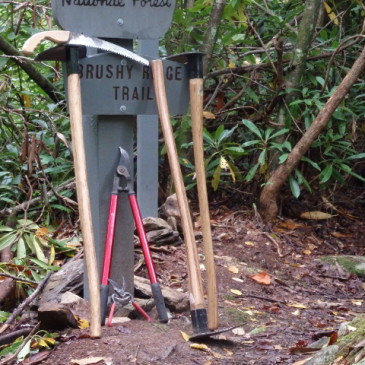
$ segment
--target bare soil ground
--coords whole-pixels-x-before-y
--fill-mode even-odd
[[[168,324],[150,323],[142,319],[134,319],[129,322],[103,328],[102,339],[89,339],[88,330],[71,330],[61,333],[58,339],[61,343],[45,355],[41,363],[46,365],[67,364],[131,364],[186,365],[245,364],[249,365],[292,364],[308,356],[307,345],[325,336],[330,336],[333,341],[339,325],[364,311],[365,297],[365,279],[344,271],[338,266],[330,266],[319,259],[326,255],[352,255],[365,256],[365,229],[364,212],[365,200],[362,190],[353,189],[329,203],[319,197],[299,201],[289,198],[284,201],[282,217],[272,229],[266,227],[252,209],[212,204],[211,214],[216,260],[216,265],[219,293],[219,328],[241,325],[237,330],[227,332],[208,341],[186,342],[181,332],[192,334],[189,310],[182,313],[172,313],[173,317]],[[187,291],[187,275],[185,261],[185,248],[181,245],[154,252],[156,268],[161,284]],[[319,211],[333,214],[332,218],[324,220],[310,219],[301,219],[300,214],[309,211]],[[198,240],[199,251],[202,252],[202,243]],[[200,257],[203,268],[204,259],[201,253]],[[143,276],[143,267],[137,274]],[[28,360],[24,364],[36,364]],[[137,250],[136,259],[140,256]],[[258,277],[251,277],[259,273]]]

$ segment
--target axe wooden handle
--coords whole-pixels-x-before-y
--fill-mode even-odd
[[[68,100],[73,148],[74,160],[74,164],[79,211],[84,250],[89,293],[90,321],[90,336],[98,339],[101,335],[101,324],[100,319],[101,315],[100,302],[99,279],[98,275],[92,223],[90,198],[89,193],[87,177],[83,130],[82,110],[80,86],[80,78],[78,74],[74,73],[69,75],[67,79],[68,87]]]
[[[206,183],[206,178],[204,157],[203,134],[203,79],[199,78],[189,79],[190,100],[190,104],[192,123],[193,146],[199,204],[200,216],[203,238],[206,270],[208,309],[208,326],[210,330],[215,330],[218,326],[218,314],[217,289],[215,267],[213,247],[210,220],[208,197]]]
[[[24,44],[21,50],[22,53],[26,55],[31,55],[34,51],[37,46],[44,40],[49,40],[58,44],[63,44],[67,43],[70,39],[71,35],[71,31],[55,30],[53,31],[47,31],[38,33],[29,38]]]
[[[190,292],[190,308],[192,311],[204,309],[204,300],[202,283],[196,247],[192,221],[181,170],[180,166],[168,108],[164,79],[163,62],[160,60],[152,60],[151,65],[156,99],[159,112],[160,121],[166,147],[170,167],[181,216],[182,226],[187,255]]]

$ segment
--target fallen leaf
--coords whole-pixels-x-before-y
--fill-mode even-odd
[[[180,332],[182,336],[185,341],[189,341],[190,336],[186,333],[182,331],[180,331]]]
[[[304,365],[307,361],[311,359],[313,357],[307,357],[306,359],[300,360],[290,365]]]
[[[203,111],[203,117],[207,119],[216,119],[215,113],[214,115],[212,112],[207,111]]]
[[[49,231],[48,228],[44,227],[40,228],[38,228],[35,233],[37,237],[42,237],[48,234]]]
[[[30,356],[29,358],[25,359],[22,363],[22,365],[33,365],[41,363],[44,359],[45,360],[51,355],[52,351],[46,350]]]
[[[256,335],[266,331],[266,327],[264,326],[260,327],[258,327],[254,329],[249,333],[252,335]]]
[[[239,269],[235,266],[229,266],[228,269],[229,271],[235,274],[239,273]]]
[[[335,231],[330,233],[333,237],[340,238],[351,238],[354,236],[346,234],[345,234]]]
[[[362,306],[363,302],[362,300],[355,299],[351,299],[352,304],[358,306]]]
[[[308,308],[306,305],[299,303],[288,303],[287,306],[301,309],[305,309]]]
[[[278,225],[278,227],[284,228],[289,230],[293,230],[299,228],[307,228],[307,226],[300,223],[297,223],[291,220],[287,220],[289,221],[280,222]]]
[[[322,196],[322,200],[328,208],[338,211],[338,210],[327,198]]]
[[[193,343],[195,344],[191,344],[190,347],[194,349],[203,350],[201,351],[206,351],[210,352],[210,350],[208,346],[204,344],[203,344]]]
[[[233,334],[238,335],[236,336],[241,336],[245,335],[246,332],[245,331],[243,327],[238,327],[232,330]]]
[[[233,353],[232,351],[225,348],[224,349],[225,353],[226,351],[227,356],[233,356],[234,355],[234,351]]]
[[[312,251],[308,249],[304,250],[303,249],[303,254],[307,255],[311,255]]]
[[[260,272],[260,273],[250,276],[252,279],[261,284],[268,285],[271,283],[271,277],[265,272]]]
[[[305,212],[300,215],[300,217],[305,219],[320,220],[325,220],[333,217],[335,216],[324,212],[318,211],[311,211],[309,212]]]
[[[112,360],[111,358],[97,357],[89,357],[91,358],[77,359],[73,359],[71,360],[71,364],[83,365],[96,364],[102,361],[107,365],[111,365],[112,364]]]
[[[243,294],[240,290],[234,289],[230,289],[231,292],[236,295],[239,296],[243,295]]]
[[[330,335],[330,339],[328,344],[329,346],[332,345],[337,342],[338,338],[338,333],[336,332],[334,332]]]
[[[83,329],[89,328],[90,324],[88,320],[84,319],[81,319],[77,318],[77,322],[78,328]]]
[[[49,338],[43,337],[45,338],[39,338],[36,343],[31,346],[34,348],[38,346],[41,347],[48,349],[52,346],[55,345],[56,341],[54,338]]]
[[[247,241],[243,243],[247,246],[254,246],[254,243],[250,241]]]
[[[218,234],[220,235],[216,238],[219,240],[225,239],[229,239],[230,237],[228,233],[222,232],[224,233]]]

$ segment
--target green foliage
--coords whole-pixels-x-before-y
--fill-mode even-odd
[[[8,346],[0,350],[0,358],[10,354],[15,354],[18,349],[19,349],[23,342],[23,337],[20,337],[17,339],[12,343]]]
[[[276,132],[273,128],[268,128],[264,130],[257,127],[255,124],[248,120],[243,120],[242,123],[251,133],[253,139],[249,139],[241,145],[244,148],[250,147],[249,151],[258,155],[257,161],[249,170],[245,178],[246,182],[252,181],[256,174],[264,175],[267,173],[269,166],[269,153],[274,150],[280,154],[279,159],[281,163],[285,161],[292,148],[291,143],[287,140],[280,144],[275,142],[277,137],[287,134],[289,130],[284,128]]]
[[[226,186],[233,183],[237,170],[244,177],[239,184],[266,183],[269,171],[275,168],[273,156],[277,159],[276,165],[284,163],[297,141],[310,126],[358,55],[362,47],[355,42],[346,51],[346,56],[338,51],[338,46],[351,43],[344,41],[344,35],[360,34],[364,11],[358,2],[352,2],[347,9],[332,8],[336,21],[325,13],[322,25],[318,24],[304,74],[301,80],[300,89],[296,90],[285,88],[285,75],[290,71],[290,62],[298,28],[296,20],[304,8],[304,2],[275,0],[263,3],[255,0],[232,1],[227,3],[220,26],[212,64],[206,79],[207,110],[212,112],[218,117],[206,127],[212,137],[225,123],[241,125],[242,119],[244,128],[231,128],[232,132],[224,142],[225,146],[231,144],[244,150],[241,156],[226,156],[227,152],[218,151],[215,144],[205,136],[205,146],[207,173],[214,187],[219,193],[220,182],[224,181]],[[293,195],[299,197],[303,188],[312,191],[313,185],[318,184],[324,188],[334,183],[344,183],[349,175],[364,180],[354,169],[355,164],[363,163],[364,158],[362,145],[354,143],[353,135],[362,138],[354,128],[365,107],[361,84],[356,84],[333,115],[328,127],[316,141],[289,178],[288,185]],[[212,3],[197,0],[192,9],[179,8],[172,28],[166,39],[170,40],[174,31],[179,30],[181,35],[173,37],[177,52],[199,48]],[[294,97],[286,106],[285,126],[277,129],[278,111],[283,99],[289,92]],[[274,38],[283,42],[281,58],[279,58],[279,48],[273,45]],[[193,171],[193,165],[184,157],[182,165]],[[183,37],[184,28],[188,29],[189,37]],[[335,57],[328,58],[329,52],[336,52]],[[280,70],[284,80],[278,80]],[[317,175],[307,175],[314,170]]]
[[[70,138],[69,124],[64,104],[57,105],[48,98],[42,89],[29,79],[29,76],[8,57],[0,53],[0,150],[0,157],[2,162],[0,166],[0,212],[4,212],[1,217],[6,218],[4,214],[20,203],[38,197],[38,203],[27,208],[28,218],[37,220],[41,219],[50,223],[63,216],[68,217],[74,211],[64,202],[73,195],[66,190],[47,196],[47,192],[52,192],[61,184],[73,177],[73,168],[69,144]],[[35,4],[27,3],[20,6],[15,2],[8,2],[0,5],[0,19],[1,37],[18,50],[22,45],[32,34],[49,28],[51,16],[48,1],[42,0]],[[60,65],[56,63],[47,65],[38,63],[33,63],[39,73],[50,80],[59,89],[61,97],[63,92],[63,81],[58,69]]]
[[[65,253],[74,252],[74,250],[67,247],[65,243],[57,241],[51,237],[47,228],[42,228],[32,221],[24,219],[18,219],[15,229],[5,226],[0,226],[0,230],[1,234],[0,239],[0,250],[10,246],[15,253],[16,258],[20,260],[32,256],[38,260],[32,260],[40,266],[46,269],[53,263],[57,253]]]
[[[205,161],[207,179],[211,181],[211,185],[215,191],[218,189],[220,183],[230,181],[236,182],[238,180],[242,180],[242,176],[237,165],[237,160],[246,153],[242,147],[237,143],[232,141],[231,139],[234,132],[237,128],[237,126],[230,129],[225,129],[223,124],[213,132],[209,132],[206,128],[203,132],[204,152],[207,157]],[[189,188],[195,185],[192,181],[194,178],[194,165],[187,159],[183,159],[182,162],[183,166],[188,169],[193,171],[191,174],[185,175],[190,181]],[[191,143],[183,145],[188,148],[191,144]]]
[[[49,350],[59,343],[55,339],[57,334],[42,330],[36,333],[24,343],[25,340],[23,336],[18,338],[12,343],[3,347],[0,351],[0,359],[8,355],[13,355],[17,354],[16,357],[19,363],[23,361],[31,355],[35,354],[42,350]]]
[[[285,78],[291,69],[291,59],[304,2],[299,0],[286,1],[230,0],[225,7],[211,64],[205,82],[206,109],[217,116],[206,125],[204,136],[207,175],[214,190],[218,193],[223,182],[225,187],[238,181],[245,186],[259,181],[258,187],[266,183],[268,172],[274,168],[272,156],[277,156],[276,164],[284,163],[293,147],[315,118],[353,63],[362,47],[360,39],[347,49],[338,52],[338,46],[350,44],[345,38],[361,33],[364,11],[359,1],[349,2],[345,10],[328,1],[335,18],[326,12],[322,23],[318,23],[316,32],[299,90],[286,89]],[[75,197],[66,189],[50,196],[45,195],[73,176],[70,148],[70,132],[64,104],[54,104],[10,58],[0,54],[0,154],[2,161],[0,172],[0,216],[5,221],[7,212],[22,202],[40,197],[38,203],[26,208],[26,217],[38,223],[55,224],[61,219],[72,219],[74,211],[66,199]],[[335,183],[343,183],[349,175],[364,179],[354,171],[355,164],[364,162],[364,150],[352,137],[354,124],[361,121],[365,106],[363,85],[358,83],[334,114],[325,132],[316,140],[308,154],[302,158],[302,165],[312,167],[318,175],[314,178],[298,167],[289,178],[289,187],[294,196],[298,197],[303,186],[310,191],[316,181],[324,188]],[[166,55],[201,49],[214,1],[196,0],[191,8],[186,8],[186,2],[177,2],[171,27],[160,44],[161,54]],[[30,35],[39,31],[56,27],[51,21],[50,2],[41,0],[34,3],[10,2],[0,4],[0,22],[1,36],[18,49]],[[191,153],[190,119],[182,116],[174,125],[177,144],[190,186],[194,185],[194,166],[189,160]],[[57,64],[35,64],[40,73],[54,83],[63,96],[63,81]],[[277,130],[278,112],[286,95],[293,92],[294,97],[286,106],[285,127]],[[7,231],[9,241],[18,235]],[[24,245],[17,240],[16,251]],[[328,56],[329,52],[336,52],[332,58]],[[165,158],[163,146],[161,156]],[[22,211],[17,218],[24,217]],[[312,157],[318,153],[320,157]]]
[[[326,134],[322,134],[312,146],[320,148],[322,157],[318,164],[321,168],[321,172],[319,175],[319,180],[320,184],[326,186],[332,181],[336,181],[344,185],[347,176],[349,175],[353,176],[362,181],[365,181],[365,178],[352,171],[352,165],[355,160],[365,159],[365,153],[359,153],[353,148],[353,144],[345,139],[347,133],[339,133],[341,132],[334,133],[333,129],[328,129]]]
[[[224,128],[224,125],[220,125],[214,133],[210,133],[206,130],[204,130],[203,136],[205,144],[205,151],[207,156],[209,156],[206,161],[207,171],[207,176],[212,178],[211,183],[214,190],[217,190],[220,182],[229,176],[233,182],[242,179],[241,173],[236,164],[236,159],[248,153],[237,143],[233,142],[230,140],[237,126],[234,127],[228,130]]]

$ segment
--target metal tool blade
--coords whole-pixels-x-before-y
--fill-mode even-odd
[[[80,45],[84,46],[103,50],[109,52],[117,54],[129,59],[147,66],[149,65],[149,60],[138,55],[133,52],[126,49],[122,47],[107,41],[93,37],[86,36],[82,34],[71,32],[70,41],[66,44],[71,45]]]

